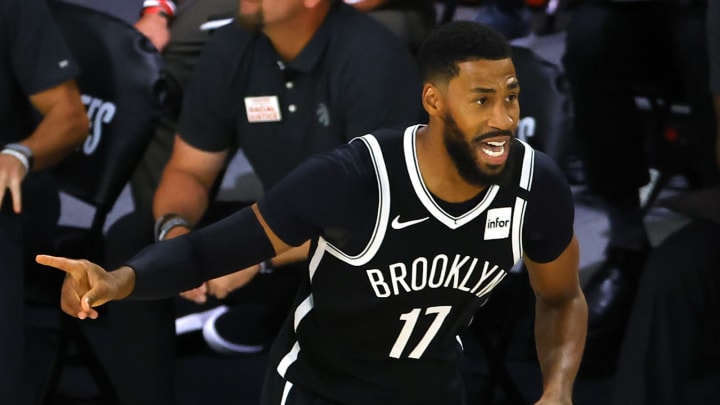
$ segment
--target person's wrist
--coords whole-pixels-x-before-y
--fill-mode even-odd
[[[149,14],[156,14],[162,16],[167,19],[167,21],[171,20],[174,17],[176,9],[175,3],[171,0],[145,0],[143,3],[143,7],[141,13],[142,16]]]
[[[115,296],[112,300],[120,300],[129,296],[134,289],[136,278],[135,270],[128,266],[124,266],[108,273],[112,277],[115,288]]]
[[[257,266],[259,266],[258,273],[262,274],[266,274],[273,273],[274,269],[274,267],[271,261],[269,259],[262,262]]]
[[[30,172],[34,165],[34,156],[31,149],[25,145],[20,143],[8,143],[0,150],[0,154],[10,155],[14,157],[19,160],[26,170],[26,172]]]
[[[169,240],[186,234],[190,232],[190,228],[180,225],[172,227],[164,236],[163,234],[163,240]]]
[[[174,229],[179,227],[183,227],[190,231],[191,225],[186,219],[179,215],[174,213],[170,213],[162,216],[157,219],[155,223],[154,230],[154,234],[156,242],[158,242],[166,239],[169,233]]]

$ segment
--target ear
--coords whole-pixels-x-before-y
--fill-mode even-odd
[[[422,96],[422,102],[423,106],[430,116],[443,116],[445,111],[445,107],[443,101],[443,94],[438,87],[431,83],[425,83],[423,87]]]

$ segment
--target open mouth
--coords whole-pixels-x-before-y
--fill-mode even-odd
[[[505,152],[505,148],[508,141],[487,141],[481,143],[481,151],[491,157],[501,157]]]

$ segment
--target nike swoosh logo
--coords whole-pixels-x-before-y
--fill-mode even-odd
[[[414,220],[406,221],[402,222],[400,221],[400,217],[398,214],[393,220],[391,224],[391,228],[398,230],[417,224],[426,221],[430,217],[426,217]]]

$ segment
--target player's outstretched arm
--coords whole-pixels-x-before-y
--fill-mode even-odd
[[[114,271],[108,272],[96,264],[84,259],[77,260],[46,255],[37,255],[36,261],[41,264],[59,269],[67,273],[62,287],[61,298],[61,306],[63,311],[72,316],[82,319],[90,318],[95,320],[99,314],[94,308],[110,301],[125,298],[132,292],[135,282],[135,274],[131,267],[124,266]]]
[[[587,328],[587,304],[580,286],[578,274],[579,260],[579,249],[575,236],[557,259],[547,263],[537,263],[525,258],[531,284],[536,296],[535,334],[538,357],[543,377],[543,395],[536,404],[572,404],[573,386],[583,353]]]

